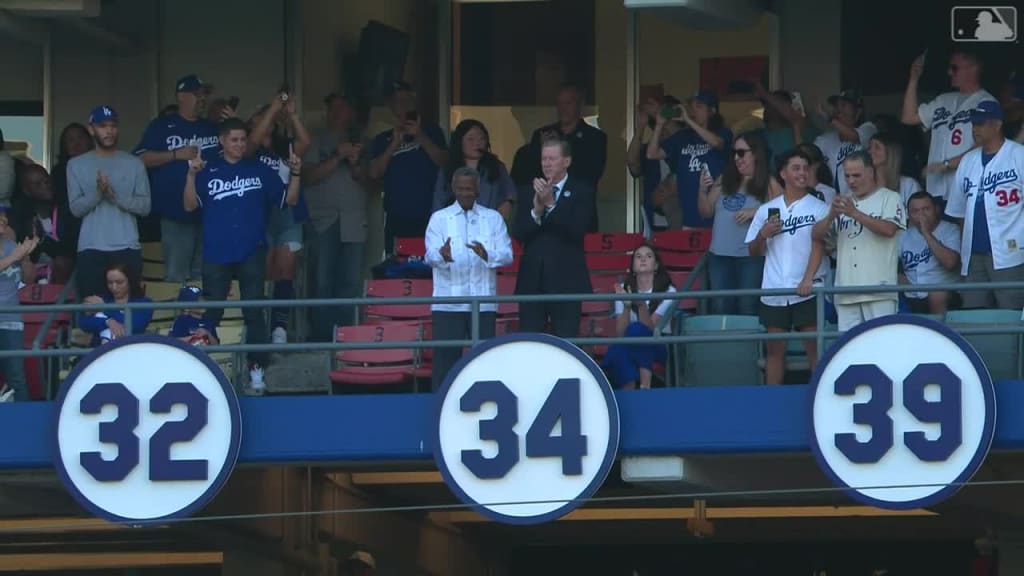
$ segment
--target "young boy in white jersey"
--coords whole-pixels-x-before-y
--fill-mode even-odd
[[[761,288],[794,290],[795,294],[761,297],[759,317],[769,333],[815,330],[817,323],[817,309],[812,290],[814,286],[822,286],[827,272],[827,263],[824,259],[824,245],[812,239],[812,231],[814,224],[828,215],[828,205],[809,193],[808,180],[810,159],[803,151],[793,150],[781,157],[779,174],[785,186],[783,193],[760,206],[752,219],[746,238],[751,255],[765,255],[765,263]],[[766,342],[767,353],[765,369],[765,383],[770,384],[782,384],[784,375],[785,340]],[[817,348],[815,339],[807,339],[802,341],[813,372],[817,358]]]
[[[857,151],[844,160],[845,177],[852,194],[848,196],[837,196],[831,204],[827,218],[815,225],[814,234],[816,239],[823,241],[830,235],[834,237],[837,250],[836,286],[884,286],[898,284],[898,234],[906,228],[906,214],[898,192],[877,185],[871,156],[865,151]],[[860,294],[837,294],[835,299],[839,331],[844,332],[865,321],[897,312],[898,292],[877,292]]]

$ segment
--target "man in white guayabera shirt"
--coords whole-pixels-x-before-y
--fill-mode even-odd
[[[762,289],[795,289],[795,294],[762,296],[759,316],[768,332],[812,331],[816,328],[817,312],[815,298],[811,293],[813,286],[822,286],[828,271],[828,264],[824,257],[824,245],[813,238],[812,231],[815,224],[827,216],[829,206],[809,193],[808,182],[810,159],[802,150],[794,149],[780,158],[781,167],[779,173],[785,185],[783,193],[759,207],[751,222],[746,238],[751,255],[765,255]],[[776,340],[766,343],[767,352],[765,378],[766,384],[782,384],[784,374],[785,340]],[[813,372],[817,357],[817,348],[815,339],[804,339],[803,343]]]
[[[497,291],[496,269],[511,263],[513,259],[512,245],[505,222],[500,213],[477,203],[480,175],[472,167],[461,167],[454,172],[451,185],[456,201],[431,215],[425,235],[426,261],[433,269],[433,297],[479,296],[494,296]],[[471,304],[439,304],[432,304],[433,340],[462,340],[471,337]],[[434,350],[432,384],[435,390],[441,386],[448,372],[461,355],[461,348],[441,347]],[[496,303],[481,303],[479,318],[479,337],[485,339],[495,336]]]

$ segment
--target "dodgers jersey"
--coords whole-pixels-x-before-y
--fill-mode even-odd
[[[786,205],[784,195],[780,195],[759,207],[752,220],[746,236],[747,245],[755,240],[761,229],[768,222],[768,209],[779,208],[782,227],[780,232],[767,240],[765,260],[762,281],[762,289],[794,289],[800,284],[807,269],[813,246],[813,226],[828,215],[830,207],[810,193],[790,205]],[[761,296],[761,302],[770,306],[787,306],[810,299],[814,296],[801,296],[794,294],[779,296]],[[829,266],[827,257],[823,257],[814,275],[813,285],[822,286],[827,275]]]
[[[287,160],[264,148],[260,148],[256,153],[256,158],[262,163],[266,165],[276,172],[286,187],[290,183],[291,177],[291,169]],[[292,213],[294,221],[298,223],[306,222],[309,216],[308,207],[303,192],[300,188],[299,196],[296,204],[292,207]]]
[[[233,264],[243,262],[255,251],[266,246],[266,227],[270,209],[280,209],[284,206],[287,194],[287,187],[276,172],[256,159],[243,159],[233,163],[221,158],[211,162],[196,177],[195,188],[201,209],[204,240],[203,245],[203,259],[220,264]]]
[[[900,237],[900,262],[904,274],[911,285],[920,285],[953,283],[957,281],[959,276],[956,270],[947,270],[935,257],[921,232],[916,227],[910,226]],[[959,252],[961,241],[960,228],[955,224],[944,220],[939,222],[932,234],[937,241],[948,249]],[[927,292],[905,292],[906,298],[922,299],[927,297]]]
[[[967,153],[961,161],[955,175],[958,185],[948,199],[946,213],[951,217],[964,219],[961,249],[962,275],[966,277],[972,252],[972,244],[975,226],[988,225],[993,266],[996,270],[1014,267],[1024,264],[1024,204],[1021,199],[1024,194],[1024,146],[1006,139],[1001,147],[987,165],[982,166],[982,150],[978,148]],[[974,223],[975,204],[980,193],[987,218],[987,223]]]
[[[890,238],[876,234],[851,217],[841,214],[834,219],[831,233],[836,236],[837,260],[835,286],[876,286],[895,285],[897,281],[899,236]],[[874,218],[895,223],[902,230],[906,230],[906,213],[898,192],[882,187],[863,198],[850,197],[858,210]],[[865,294],[837,294],[835,298],[838,304],[849,304],[898,299],[898,292]]]
[[[974,146],[972,127],[970,120],[970,111],[978,106],[981,102],[996,99],[984,89],[969,95],[953,92],[942,94],[930,102],[919,104],[918,113],[923,129],[932,131],[928,159],[928,163],[940,163],[965,153]],[[958,185],[959,178],[951,171],[927,173],[926,188],[930,194],[947,200]]]
[[[844,195],[849,193],[849,189],[845,179],[845,171],[842,164],[850,154],[864,148],[877,131],[876,126],[870,122],[865,122],[856,128],[860,142],[849,142],[841,140],[838,132],[833,130],[820,136],[814,140],[814,145],[820,149],[827,164],[834,177],[834,187],[838,190],[839,194]]]
[[[139,144],[134,151],[137,156],[149,151],[170,151],[189,146],[200,147],[203,160],[209,162],[219,157],[222,153],[216,126],[202,117],[190,122],[176,113],[165,116],[159,116],[148,125]],[[199,221],[199,215],[185,211],[183,201],[184,184],[188,170],[189,158],[179,158],[160,166],[148,170],[150,181],[152,212],[173,220],[191,222]]]
[[[732,134],[727,128],[720,128],[716,134],[723,140],[722,149],[716,149],[702,139],[697,132],[691,129],[683,129],[661,143],[661,148],[665,153],[667,162],[675,167],[677,193],[682,211],[683,225],[689,227],[712,228],[714,219],[701,217],[698,208],[698,197],[702,171],[706,164],[712,179],[717,179],[724,170],[727,159],[724,150],[731,150],[732,142]]]

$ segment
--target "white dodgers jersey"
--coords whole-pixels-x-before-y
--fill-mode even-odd
[[[929,164],[939,163],[956,157],[970,150],[974,145],[970,113],[980,102],[996,99],[985,90],[980,90],[969,95],[953,92],[942,94],[930,102],[920,104],[918,112],[923,128],[932,132],[928,159]],[[951,171],[927,173],[926,189],[933,196],[948,199],[950,194],[958,185],[955,174]]]

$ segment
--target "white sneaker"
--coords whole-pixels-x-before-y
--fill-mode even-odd
[[[0,393],[0,403],[7,403],[14,402],[14,397],[15,393],[14,389],[10,387],[6,387],[2,393]]]
[[[273,329],[271,337],[271,342],[274,344],[283,344],[287,343],[287,331],[282,327],[277,327]]]
[[[260,366],[254,365],[250,370],[249,392],[255,395],[259,395],[265,393],[266,385],[263,378],[264,372]]]

